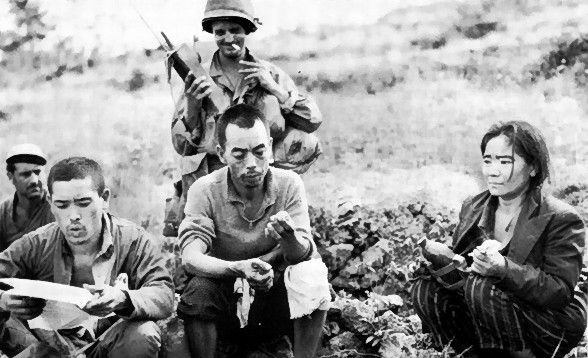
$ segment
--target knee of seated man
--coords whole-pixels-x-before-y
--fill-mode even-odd
[[[127,326],[123,335],[123,341],[127,345],[138,344],[137,349],[139,349],[140,345],[155,346],[159,347],[161,344],[161,334],[159,326],[154,321],[133,321],[127,323]]]
[[[185,319],[197,319],[209,321],[213,321],[222,320],[229,310],[230,300],[234,281],[228,280],[216,279],[194,276],[189,281],[184,289],[177,311],[180,318]]]
[[[160,330],[157,324],[152,321],[122,321],[118,327],[105,336],[97,348],[97,353],[99,357],[105,354],[113,358],[134,356],[139,357],[153,357],[157,355],[161,347],[161,339]]]

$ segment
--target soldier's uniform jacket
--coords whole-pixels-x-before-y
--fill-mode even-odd
[[[312,132],[316,131],[322,122],[322,116],[314,100],[309,96],[300,93],[292,79],[282,70],[269,62],[257,58],[246,49],[246,61],[261,63],[267,66],[277,84],[287,91],[291,97],[283,105],[259,84],[253,86],[249,83],[241,80],[235,87],[235,91],[231,90],[232,86],[225,74],[220,63],[218,50],[214,55],[209,70],[210,76],[228,98],[231,104],[244,103],[255,106],[263,112],[270,125],[270,129],[274,144],[274,166],[286,169],[291,169],[299,173],[305,172],[323,151],[318,140]],[[214,137],[216,116],[209,109],[208,99],[191,101],[194,107],[189,109],[186,97],[182,94],[177,103],[172,122],[172,141],[175,149],[182,157],[182,174],[188,174],[196,171],[206,154],[216,154],[216,141]]]

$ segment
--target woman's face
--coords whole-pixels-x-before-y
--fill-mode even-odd
[[[487,143],[483,157],[483,174],[486,180],[487,186],[491,195],[498,196],[504,199],[513,199],[526,192],[529,186],[530,180],[536,173],[535,169],[516,153],[513,154],[512,145],[509,144],[509,140],[505,135],[501,135],[492,139]]]

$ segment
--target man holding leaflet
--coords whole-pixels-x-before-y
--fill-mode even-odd
[[[105,186],[101,167],[93,160],[81,157],[73,157],[61,161],[54,165],[47,178],[52,211],[58,221],[24,236],[0,254],[0,276],[53,282],[88,289],[95,296],[82,309],[93,316],[110,317],[97,320],[92,331],[82,328],[54,331],[29,330],[25,320],[30,320],[40,315],[45,304],[43,300],[13,295],[0,289],[0,349],[12,356],[27,349],[28,356],[50,356],[62,353],[70,353],[90,345],[84,353],[88,357],[157,357],[161,342],[159,330],[155,321],[169,316],[173,308],[173,285],[171,276],[165,266],[161,251],[148,236],[144,230],[136,225],[107,213],[110,191]],[[112,286],[121,273],[128,276],[128,289]],[[122,321],[113,326],[120,317]]]

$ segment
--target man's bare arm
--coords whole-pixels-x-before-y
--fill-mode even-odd
[[[205,243],[200,240],[195,240],[185,247],[182,252],[182,261],[184,268],[188,274],[195,275],[219,278],[223,278],[240,277],[234,266],[231,262],[212,257],[205,254],[207,251],[207,247]]]
[[[298,263],[305,257],[308,255],[311,248],[310,242],[295,232],[295,225],[289,214],[285,211],[279,211],[276,215],[272,216],[266,228],[266,235],[268,235],[278,242],[279,242],[286,260],[290,263]]]
[[[238,261],[227,261],[206,255],[207,247],[205,243],[199,240],[195,240],[184,248],[182,254],[182,260],[184,268],[188,274],[216,278],[245,278],[250,284],[252,288],[266,291],[270,289],[273,284],[273,273],[272,266],[258,258]]]

